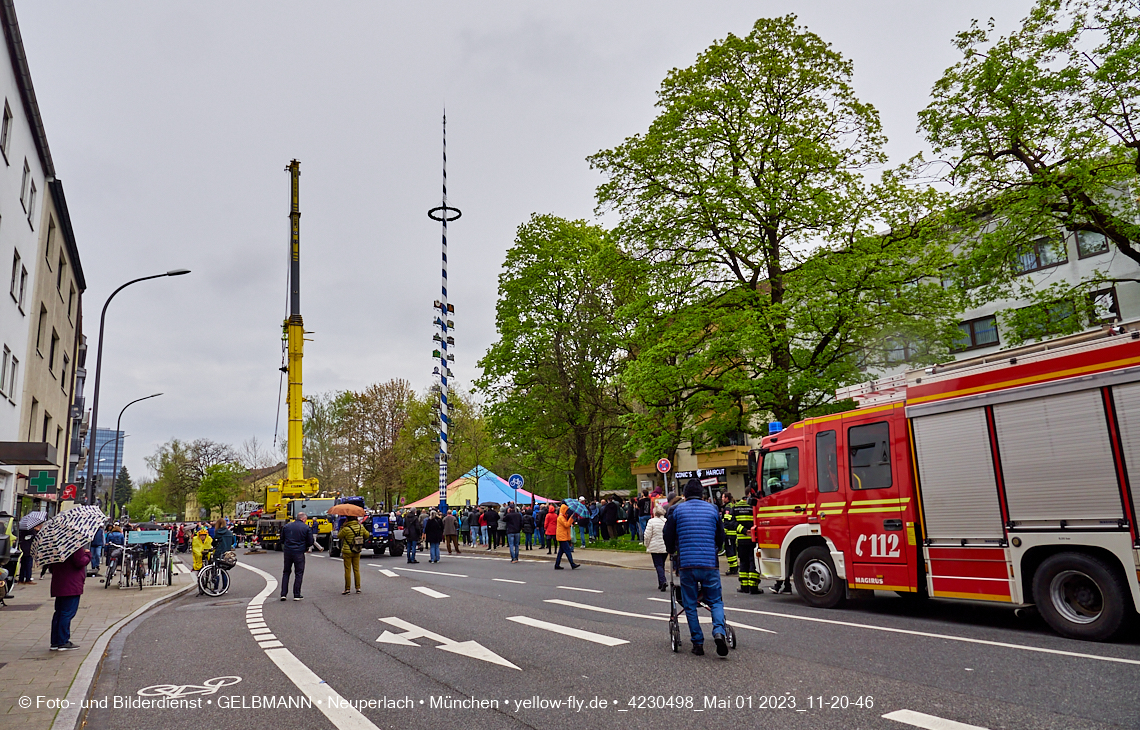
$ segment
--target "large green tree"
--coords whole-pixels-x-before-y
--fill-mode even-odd
[[[556,455],[562,468],[571,471],[578,496],[592,496],[597,492],[621,439],[619,391],[616,377],[623,361],[622,338],[616,315],[624,286],[624,258],[602,228],[580,221],[570,221],[551,215],[535,215],[519,228],[500,275],[496,322],[498,338],[478,364],[484,372],[477,385],[488,397],[487,415],[500,441],[517,453]]]
[[[769,413],[786,422],[829,408],[836,387],[865,378],[864,370],[892,364],[900,355],[916,361],[946,348],[956,305],[953,292],[939,286],[940,270],[950,262],[944,246],[937,245],[941,197],[930,189],[910,184],[912,169],[902,168],[869,183],[864,177],[885,163],[884,140],[877,111],[856,97],[851,87],[852,64],[789,16],[758,20],[747,37],[730,36],[706,49],[692,67],[670,71],[658,92],[659,114],[647,131],[589,159],[609,179],[597,190],[599,208],[620,215],[616,234],[624,250],[645,267],[645,286],[630,319],[639,323],[626,380],[645,411],[633,431],[639,446],[666,449],[684,437],[699,445],[720,443],[730,432],[755,429],[755,415]],[[670,433],[667,438],[645,439],[655,423]]]
[[[1135,278],[1113,278],[1102,266],[1084,281],[1074,283],[1020,272],[1064,258],[1061,248],[1074,237],[1106,237],[1121,254],[1140,264],[1140,63],[1140,4],[1133,0],[1039,0],[1018,30],[1001,37],[976,22],[954,38],[963,58],[948,70],[933,88],[931,104],[920,114],[920,126],[933,148],[949,164],[947,178],[959,191],[958,206],[975,214],[958,231],[964,260],[959,272],[975,303],[1018,297],[1036,305],[1006,314],[1007,332],[1014,341],[1067,332],[1086,326],[1090,315],[1086,294],[1105,285]]]

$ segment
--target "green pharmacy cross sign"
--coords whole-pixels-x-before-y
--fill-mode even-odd
[[[39,494],[52,494],[56,493],[58,470],[40,470],[30,472],[29,486],[34,489],[34,493]]]

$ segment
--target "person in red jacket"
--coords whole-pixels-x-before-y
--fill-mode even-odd
[[[82,547],[61,563],[53,563],[47,566],[52,573],[50,591],[50,596],[55,598],[55,610],[52,618],[50,639],[52,651],[66,651],[80,648],[70,641],[70,624],[78,609],[86,575],[85,568],[91,561],[91,552]]]
[[[556,544],[555,540],[557,529],[558,516],[556,510],[549,508],[545,520],[544,528],[547,538],[548,555],[552,554],[552,549]]]

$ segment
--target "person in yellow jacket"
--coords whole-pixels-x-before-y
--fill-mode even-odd
[[[574,562],[572,554],[573,550],[572,540],[572,526],[574,521],[569,515],[569,507],[564,504],[561,508],[557,519],[556,536],[559,545],[554,568],[558,570],[565,569],[560,566],[562,556],[565,554],[570,563],[572,569],[577,569],[581,565]]]
[[[206,529],[202,528],[195,536],[192,541],[193,571],[199,571],[203,566],[203,559],[204,553],[211,551],[213,546],[213,542]]]

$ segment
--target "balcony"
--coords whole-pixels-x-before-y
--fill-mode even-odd
[[[749,446],[725,446],[702,451],[696,453],[698,468],[705,469],[723,467],[746,467],[748,463]]]

